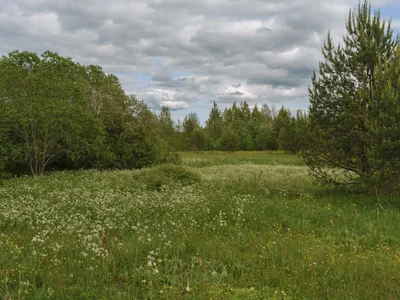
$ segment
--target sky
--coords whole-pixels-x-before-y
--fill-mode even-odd
[[[93,64],[102,66],[105,72],[115,74],[119,79],[125,91],[145,101],[152,110],[159,111],[162,105],[168,106],[174,119],[183,120],[184,116],[191,112],[197,113],[202,123],[207,119],[214,100],[222,110],[236,102],[247,101],[251,106],[267,104],[278,108],[283,105],[293,110],[308,108],[308,86],[311,82],[311,75],[321,59],[321,49],[329,29],[335,41],[340,41],[345,32],[345,22],[350,9],[357,8],[358,0],[155,0],[0,0],[0,55],[5,55],[16,49],[42,53],[47,50],[56,51],[61,55],[69,57],[82,64]],[[384,19],[392,18],[392,29],[400,30],[400,0],[371,0],[373,10],[380,10]]]

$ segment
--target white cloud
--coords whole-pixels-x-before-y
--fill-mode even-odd
[[[41,53],[49,49],[70,57],[84,64],[99,64],[105,71],[115,73],[120,79],[126,91],[144,99],[150,106],[156,109],[165,104],[172,109],[191,109],[195,111],[199,99],[208,99],[224,104],[246,100],[252,105],[266,103],[283,103],[294,108],[306,106],[308,101],[307,87],[309,83],[312,70],[318,67],[318,62],[321,58],[320,50],[329,28],[336,42],[344,35],[345,22],[349,9],[357,6],[358,0],[321,1],[317,0],[184,0],[110,0],[0,0],[0,55],[16,49],[32,51]],[[137,74],[144,74],[153,79],[147,86],[136,79]],[[374,9],[377,5],[387,5],[396,1],[378,1],[372,1]],[[400,21],[393,21],[393,27],[400,28]]]

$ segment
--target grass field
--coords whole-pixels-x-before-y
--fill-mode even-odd
[[[231,154],[217,153],[182,153],[183,166],[163,166],[137,171],[94,171],[60,172],[37,178],[22,178],[0,182],[0,299],[400,299],[400,196],[364,195],[324,188],[314,185],[300,159],[280,152],[240,152]]]

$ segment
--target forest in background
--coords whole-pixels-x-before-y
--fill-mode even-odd
[[[204,127],[200,125],[199,119],[196,113],[191,113],[186,116],[182,123],[179,119],[177,125],[172,121],[167,107],[163,107],[159,116],[164,130],[164,136],[168,137],[168,143],[174,149],[182,151],[201,151],[206,150],[235,151],[239,150],[243,151],[266,150],[286,150],[295,153],[301,148],[296,145],[302,142],[292,134],[294,130],[303,128],[308,119],[307,113],[299,109],[294,117],[290,110],[283,107],[278,111],[273,107],[271,109],[267,104],[263,104],[260,108],[257,104],[252,109],[247,102],[243,101],[238,106],[235,102],[231,107],[228,107],[223,110],[220,109],[215,101]]]
[[[125,93],[117,77],[106,73],[98,66],[84,66],[48,50],[40,56],[34,53],[23,51],[15,51],[0,59],[0,173],[4,176],[24,174],[42,175],[45,170],[84,169],[134,169],[162,163],[176,163],[180,161],[175,151],[221,150],[225,151],[248,150],[284,150],[294,153],[300,153],[314,178],[321,183],[339,185],[389,186],[398,185],[400,174],[400,39],[391,28],[391,23],[381,20],[379,11],[372,12],[370,3],[363,1],[355,11],[350,11],[346,26],[347,33],[342,42],[335,45],[329,33],[322,49],[323,60],[319,65],[319,70],[312,73],[312,84],[309,88],[310,104],[308,113],[298,111],[294,117],[284,106],[276,113],[266,105],[250,107],[245,101],[220,110],[215,102],[203,128],[196,114],[191,113],[175,125],[166,106],[158,113],[154,113],[143,101]]]
[[[26,174],[41,175],[47,170],[84,169],[92,168],[103,169],[126,169],[139,168],[161,163],[177,163],[180,159],[174,152],[182,151],[222,150],[226,151],[245,150],[266,150],[289,149],[285,140],[289,126],[297,124],[297,120],[306,121],[306,115],[299,112],[296,118],[292,118],[289,111],[282,107],[277,114],[267,106],[250,108],[246,101],[220,111],[215,102],[205,126],[202,127],[196,114],[191,112],[182,122],[174,123],[168,107],[164,106],[159,113],[152,111],[145,102],[125,93],[117,77],[105,74],[100,66],[83,66],[54,52],[47,51],[40,56],[30,52],[15,51],[0,59],[0,77],[3,79],[0,84],[0,170],[4,176],[12,174]]]

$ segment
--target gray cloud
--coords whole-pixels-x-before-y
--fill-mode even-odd
[[[291,108],[304,107],[309,103],[307,90],[312,70],[318,67],[318,62],[321,58],[320,50],[329,28],[335,40],[339,40],[344,32],[344,22],[350,8],[356,7],[358,0],[321,1],[317,0],[163,0],[83,0],[1,0],[0,5],[0,54],[5,54],[17,48],[41,53],[48,49],[70,57],[84,64],[97,64],[102,66],[106,72],[115,73],[120,79],[126,91],[144,99],[153,109],[159,109],[161,105],[167,105],[173,109],[191,109],[195,111],[199,100],[208,99],[225,105],[237,101],[247,100],[250,104],[283,103]],[[146,75],[151,79],[150,83],[145,83],[136,78],[137,74]],[[396,1],[375,0],[372,5],[387,5]],[[393,26],[400,29],[399,20],[393,20]]]
[[[164,69],[154,74],[152,78],[152,81],[159,82],[171,82],[172,80],[171,76],[168,71]]]

